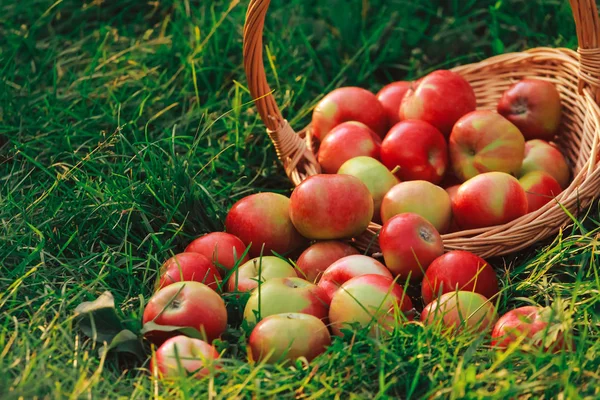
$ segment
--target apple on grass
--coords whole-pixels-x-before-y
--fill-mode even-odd
[[[561,312],[550,307],[525,306],[510,311],[505,314],[498,320],[493,329],[492,334],[492,347],[504,350],[516,342],[520,342],[529,346],[548,352],[556,352],[561,350],[574,348],[574,343],[565,337],[571,334],[569,324],[565,324],[561,316]]]
[[[244,309],[244,320],[251,324],[257,322],[258,318],[262,319],[272,315],[291,312],[298,313],[309,314],[323,320],[327,318],[329,307],[329,301],[323,289],[305,280],[295,277],[289,278],[273,278],[263,283],[253,291]]]
[[[549,174],[543,171],[532,171],[520,178],[519,181],[525,192],[527,197],[528,209],[528,214],[541,208],[556,197],[562,190],[558,182]]]
[[[472,291],[480,294],[489,299],[493,299],[499,291],[498,279],[492,267],[482,258],[472,253],[466,251],[454,250],[441,255],[432,262],[426,272],[423,281],[421,289],[422,297],[425,304],[431,303],[434,299],[443,294],[456,291]]]
[[[169,338],[178,335],[176,330],[167,331],[157,329],[153,324],[170,327],[192,328],[197,330],[207,341],[211,342],[222,334],[227,326],[227,311],[223,299],[213,290],[202,283],[191,281],[175,282],[156,292],[147,303],[143,314],[144,336],[154,344],[159,345]]]
[[[443,243],[440,235],[433,225],[422,217],[413,213],[402,213],[388,220],[381,229],[379,236],[379,243],[386,265],[393,274],[399,276],[403,279],[410,279],[413,283],[421,280],[425,272],[433,260],[442,255],[444,250]]]
[[[311,132],[318,140],[323,141],[333,128],[347,121],[355,121],[360,122],[366,125],[382,138],[385,134],[388,127],[388,123],[385,111],[383,107],[375,95],[368,90],[356,87],[344,87],[335,90],[326,95],[317,105],[313,112],[311,128]]]
[[[510,175],[502,172],[490,172],[478,175],[461,185],[452,204],[454,219],[459,227],[466,230],[505,224],[526,214],[527,210],[527,198],[524,190],[517,179]]]
[[[366,185],[373,198],[374,204],[374,216],[379,218],[381,205],[383,198],[388,191],[394,186],[399,183],[398,179],[380,162],[370,157],[356,157],[347,161],[341,166],[337,172],[339,174],[351,175],[357,178]]]
[[[329,301],[342,284],[351,279],[358,276],[370,274],[375,274],[387,277],[392,278],[392,275],[386,266],[373,258],[363,255],[351,255],[340,259],[330,265],[325,271],[318,284],[325,292]]]
[[[412,82],[404,81],[397,81],[384,86],[376,95],[377,98],[382,105],[387,115],[389,124],[391,126],[399,122],[400,122],[399,112],[401,103],[405,95],[410,88]]]
[[[270,279],[288,277],[297,277],[296,270],[287,262],[275,256],[265,256],[252,259],[242,265],[230,275],[228,282],[228,292],[249,292],[255,289],[259,284],[259,282],[264,282]]]
[[[216,266],[230,271],[238,262],[243,263],[248,261],[248,254],[244,255],[247,246],[237,237],[229,233],[221,232],[213,232],[202,236],[192,241],[185,249],[185,253],[199,253],[211,260]]]
[[[320,319],[312,315],[299,313],[282,313],[269,316],[261,320],[254,328],[249,338],[249,344],[253,359],[257,361],[264,361],[270,363],[293,361],[301,357],[306,358],[309,362],[324,352],[331,343],[331,337],[327,327]]]
[[[325,139],[320,143],[317,158],[323,172],[332,174],[336,173],[342,164],[348,160],[360,156],[366,156],[378,159],[380,158],[381,139],[367,126],[359,122],[353,121],[349,121],[341,124],[332,129]]]
[[[369,336],[377,336],[393,330],[401,320],[411,320],[413,307],[410,299],[396,282],[390,277],[372,274],[356,276],[344,283],[335,293],[332,299],[329,312],[329,318],[333,335],[343,336],[342,329],[350,329],[356,324],[362,328],[370,326]]]
[[[401,120],[414,119],[425,121],[436,127],[443,134],[448,137],[455,123],[464,115],[476,109],[476,97],[471,85],[462,77],[456,73],[446,70],[439,70],[431,73],[413,84],[403,99],[400,107],[399,114]]]
[[[320,280],[323,273],[328,267],[338,260],[347,256],[359,254],[358,250],[345,242],[333,241],[328,241],[318,242],[312,245],[301,254],[296,263],[299,276],[311,282],[316,283]]]
[[[555,85],[548,81],[537,79],[523,79],[513,85],[504,93],[499,102],[497,108],[498,113],[502,115],[517,126],[527,140],[536,139],[552,140],[556,134],[560,124],[562,110],[560,95]]]
[[[561,152],[554,146],[549,143],[542,140],[535,139],[525,142],[525,149],[524,158],[519,176],[522,177],[527,174],[534,171],[542,171],[546,172],[556,179],[563,190],[569,185],[570,174],[570,170],[565,158]]]
[[[390,170],[397,170],[396,175],[401,181],[418,180],[424,180],[436,184],[440,183],[446,171],[448,164],[448,150],[445,138],[439,130],[429,123],[418,120],[405,120],[393,126],[383,140],[381,148],[381,161]]]
[[[201,254],[195,253],[180,253],[167,260],[162,266],[159,272],[159,279],[154,289],[158,290],[173,283],[181,281],[197,281],[205,284],[214,290],[218,290],[221,281],[221,277],[217,269],[214,265],[208,258]]]
[[[455,124],[449,139],[449,148],[451,163],[455,174],[462,182],[482,173],[496,171],[516,175],[521,168],[525,150],[525,140],[522,134],[516,126],[500,115],[494,112],[486,110],[478,110],[464,116]]]
[[[188,337],[183,335],[179,335],[171,338],[164,342],[156,351],[155,357],[152,358],[150,368],[153,374],[157,372],[159,377],[164,378],[192,375],[196,378],[202,378],[219,369],[218,360],[220,355],[213,346],[206,342],[201,340]]]
[[[443,189],[427,181],[419,180],[403,182],[395,186],[384,196],[381,207],[381,218],[384,224],[393,217],[399,214],[410,212],[420,215],[431,223],[439,233],[445,233],[450,225],[452,214],[452,206],[448,193]]]
[[[225,225],[227,232],[239,237],[243,242],[251,246],[249,252],[250,257],[258,257],[262,255],[271,255],[272,250],[279,254],[286,254],[298,249],[305,244],[305,240],[294,227],[289,217],[290,209],[290,198],[279,194],[264,192],[244,197],[233,205],[227,215]]]
[[[318,174],[308,178],[295,188],[291,196],[290,213],[291,220],[298,231],[304,236],[310,239],[322,240],[352,238],[361,234],[366,230],[373,216],[374,204],[373,199],[366,185],[357,178],[349,175],[337,175]]]
[[[467,291],[456,291],[446,293],[434,300],[425,307],[421,314],[421,321],[426,325],[433,325],[440,324],[444,329],[448,329],[453,331],[484,332],[491,330],[497,318],[495,307],[487,298],[478,293]]]

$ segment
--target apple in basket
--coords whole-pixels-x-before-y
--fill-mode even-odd
[[[452,207],[449,195],[444,189],[427,181],[419,180],[403,182],[395,186],[384,196],[381,207],[381,218],[384,224],[391,218],[396,215],[409,212],[418,214],[427,220],[441,233],[445,233],[450,225],[452,214]]]
[[[455,175],[463,181],[485,172],[497,171],[516,175],[521,168],[525,150],[525,140],[518,128],[504,117],[492,111],[478,110],[466,115],[459,120],[452,130],[449,141],[449,147],[451,162]]]
[[[505,224],[527,213],[527,198],[524,190],[517,179],[510,175],[502,172],[489,172],[475,176],[460,186],[452,204],[454,219],[459,227],[466,230]]]
[[[301,254],[296,263],[299,276],[311,282],[316,283],[320,280],[325,270],[336,261],[347,256],[359,254],[358,250],[346,243],[334,240],[330,241],[317,242],[309,247]]]
[[[430,264],[438,257],[443,254],[444,249],[441,236],[432,224],[422,217],[413,213],[402,213],[388,220],[383,226],[379,235],[379,243],[387,266],[394,275],[398,275],[403,279],[411,279],[411,282],[419,282]]]
[[[285,254],[293,251],[304,245],[306,241],[297,231],[289,218],[290,206],[290,198],[279,194],[266,192],[252,195],[243,198],[234,204],[228,212],[225,222],[226,231],[236,236],[244,243],[251,246],[248,254],[252,257],[258,257],[262,255],[271,255],[273,250],[279,254]]]
[[[510,87],[503,95],[498,104],[497,111],[519,128],[526,140],[537,139],[552,140],[556,134],[560,125],[561,115],[561,104],[560,95],[555,85],[548,81],[537,79],[523,79]]]
[[[542,140],[535,139],[525,142],[525,149],[524,158],[519,176],[521,177],[532,171],[544,171],[553,176],[564,190],[569,184],[570,172],[569,167],[563,154],[554,145]]]
[[[331,337],[327,326],[318,318],[311,315],[299,313],[283,313],[266,317],[255,326],[248,340],[253,359],[257,361],[265,361],[269,363],[292,361],[304,356],[309,362],[325,351],[331,343]]]
[[[375,159],[363,156],[353,158],[347,161],[341,166],[337,172],[339,174],[345,174],[354,176],[364,183],[373,197],[374,205],[374,218],[379,221],[381,204],[386,193],[394,186],[400,182],[382,163]]]
[[[400,122],[399,111],[402,100],[410,88],[412,82],[404,81],[396,81],[385,86],[375,95],[384,108],[388,118],[389,125],[392,126],[399,122]]]
[[[396,175],[401,181],[416,180],[425,180],[436,184],[440,183],[445,173],[448,163],[448,150],[445,138],[439,130],[429,123],[418,120],[407,120],[394,125],[390,130],[383,141],[381,149],[381,159],[383,164],[391,170],[397,169]]]
[[[230,275],[228,282],[228,292],[250,292],[259,285],[259,282],[264,282],[270,279],[288,277],[297,277],[296,271],[291,264],[278,257],[272,256],[265,256],[252,259],[242,265]]]
[[[333,128],[346,121],[357,121],[366,125],[382,138],[386,132],[388,127],[388,123],[385,111],[383,107],[375,95],[368,90],[356,87],[344,87],[335,90],[326,95],[317,105],[313,112],[311,129],[314,136],[322,142]]]
[[[319,174],[308,178],[295,188],[291,196],[290,213],[291,220],[298,231],[306,238],[320,240],[350,238],[360,235],[366,230],[373,216],[374,206],[373,199],[366,185],[357,178],[349,175],[335,175]]]
[[[445,329],[454,331],[485,332],[491,330],[497,318],[495,307],[490,300],[480,294],[468,291],[452,291],[444,294],[427,305],[423,310],[421,314],[421,321],[426,325],[435,325],[439,324]]]
[[[414,119],[425,121],[436,127],[443,134],[448,137],[455,123],[464,115],[476,109],[476,99],[474,91],[468,82],[461,76],[451,71],[445,70],[439,70],[431,73],[418,81],[414,82],[402,101],[399,113],[401,120]]]
[[[231,270],[235,266],[237,262],[243,263],[248,261],[248,255],[244,255],[247,246],[237,237],[229,233],[221,232],[213,232],[202,236],[192,241],[185,249],[185,253],[199,253],[210,259],[217,267],[227,270]]]
[[[351,279],[358,276],[370,274],[376,274],[392,278],[392,275],[386,266],[373,258],[363,255],[351,255],[340,259],[333,263],[327,268],[318,284],[325,292],[329,301],[342,284]]]
[[[223,299],[213,290],[201,283],[192,281],[183,281],[174,283],[161,289],[152,296],[145,307],[143,315],[143,331],[146,338],[155,344],[159,345],[169,338],[178,335],[177,331],[165,331],[154,328],[151,323],[164,326],[174,326],[184,328],[193,328],[200,332],[209,342],[219,337],[225,330],[227,326],[227,311]]]
[[[192,374],[196,378],[200,378],[210,374],[211,370],[216,371],[219,369],[218,360],[219,354],[213,346],[206,342],[198,339],[188,337],[183,335],[179,335],[169,339],[160,346],[156,351],[155,357],[151,361],[150,369],[153,374],[155,370],[161,378],[166,378],[180,376],[183,374]]]
[[[392,278],[380,275],[363,275],[351,279],[344,283],[335,293],[331,302],[329,317],[332,331],[335,335],[343,336],[342,329],[351,329],[355,324],[362,328],[370,326],[369,334],[373,336],[391,331],[401,322],[412,318],[413,305],[410,299],[403,290]]]
[[[332,174],[337,172],[341,165],[348,160],[360,156],[366,156],[379,159],[380,155],[381,140],[369,127],[359,122],[352,121],[345,122],[335,127],[320,144],[318,154],[318,161],[321,166],[323,172]]]
[[[244,309],[244,320],[250,323],[256,323],[259,319],[267,317],[271,315],[293,312],[313,315],[320,319],[326,320],[329,308],[329,301],[323,289],[303,279],[302,278],[274,278],[263,283],[253,291]]]
[[[562,192],[562,190],[558,182],[549,174],[543,171],[532,171],[520,178],[519,181],[526,193],[528,206],[528,213],[539,209],[549,202],[553,201],[556,196]]]
[[[458,250],[454,250],[441,255],[432,262],[426,272],[422,284],[421,290],[423,301],[427,304],[431,302],[440,295],[458,290],[463,291],[472,291],[480,294],[492,300],[499,290],[498,280],[494,270],[484,259],[470,252]]]

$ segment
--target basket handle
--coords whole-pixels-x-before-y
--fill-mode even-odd
[[[312,156],[312,152],[307,151],[306,142],[296,134],[283,117],[276,103],[266,78],[263,59],[263,33],[266,14],[271,0],[250,0],[243,32],[244,38],[243,49],[244,65],[250,91],[262,120],[265,124],[289,176],[302,160],[303,156],[307,157]],[[600,21],[595,0],[569,0],[575,21],[579,45],[580,63],[580,74],[579,85],[581,91],[586,85],[590,87],[595,95],[596,100],[600,105]],[[318,169],[318,164],[313,160],[308,160],[309,164],[314,164],[312,168]]]

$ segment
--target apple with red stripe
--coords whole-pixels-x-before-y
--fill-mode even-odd
[[[331,343],[331,337],[325,324],[318,318],[311,315],[299,313],[283,313],[269,316],[260,321],[253,329],[248,341],[252,354],[253,359],[257,361],[264,361],[270,363],[293,361],[301,357],[306,358],[309,362],[324,352]]]
[[[185,249],[185,253],[198,253],[210,259],[216,266],[230,271],[238,262],[243,263],[249,260],[248,255],[244,255],[247,246],[236,236],[229,233],[221,232],[213,232],[202,236],[192,241]]]
[[[387,115],[389,124],[391,127],[397,123],[400,122],[399,111],[403,99],[410,88],[412,83],[407,81],[397,81],[384,86],[376,95],[377,98],[382,105]]]
[[[454,219],[459,227],[466,230],[486,227],[504,224],[522,216],[527,213],[527,198],[524,190],[517,179],[510,175],[502,172],[489,172],[478,175],[461,185],[452,204]]]
[[[221,281],[221,277],[217,269],[214,265],[208,258],[201,254],[195,253],[180,253],[167,260],[161,267],[159,274],[160,277],[158,281],[155,289],[158,290],[173,283],[181,281],[197,281],[205,284],[214,290],[217,290]]]
[[[291,220],[298,231],[304,236],[310,239],[322,240],[350,238],[360,235],[366,230],[373,216],[374,205],[372,197],[367,187],[358,178],[348,175],[337,175],[318,174],[308,178],[295,188],[291,196],[290,213]]]
[[[151,360],[150,369],[152,373],[157,372],[159,377],[166,378],[181,376],[183,372],[186,375],[191,375],[198,379],[208,375],[213,371],[217,371],[220,367],[218,363],[219,354],[213,346],[201,340],[182,335],[178,335],[169,339],[160,346],[157,350],[154,358]]]
[[[351,255],[340,259],[329,266],[325,271],[318,284],[325,292],[328,299],[332,298],[334,294],[342,284],[351,279],[358,276],[370,274],[375,274],[392,278],[392,275],[386,266],[373,258],[363,255]]]
[[[524,158],[519,176],[522,177],[527,174],[534,171],[542,171],[546,172],[556,179],[560,186],[564,189],[568,186],[570,177],[570,170],[568,165],[564,156],[556,146],[542,140],[535,139],[525,142],[525,149]]]
[[[299,276],[311,282],[316,283],[320,280],[323,274],[328,267],[338,260],[347,256],[359,254],[358,250],[346,243],[339,241],[325,241],[319,242],[312,245],[303,252],[298,259],[296,264]]]
[[[451,71],[445,70],[439,70],[431,73],[418,81],[413,83],[402,101],[399,114],[401,120],[416,119],[430,123],[448,137],[455,123],[464,115],[476,109],[476,99],[474,91],[468,82],[461,76]]]
[[[323,141],[332,129],[344,122],[349,121],[357,121],[366,125],[382,138],[385,134],[388,127],[388,123],[385,111],[383,107],[374,94],[367,90],[356,87],[344,87],[335,90],[326,95],[317,105],[314,110],[312,118],[311,131],[316,138]]]
[[[259,284],[259,282],[264,282],[270,279],[288,277],[297,277],[296,270],[287,262],[279,257],[271,256],[265,256],[252,259],[242,265],[235,271],[231,275],[228,282],[228,292],[249,292],[255,289]]]
[[[365,156],[380,159],[381,139],[368,126],[356,121],[349,121],[341,124],[335,127],[320,144],[317,158],[323,172],[332,174],[336,173],[342,164],[348,160],[360,156]]]
[[[305,240],[294,227],[289,217],[290,209],[290,198],[279,194],[264,192],[245,197],[234,204],[227,215],[225,222],[226,231],[240,238],[243,243],[251,245],[249,252],[250,257],[258,257],[262,255],[271,255],[272,251],[282,254],[287,254],[299,248],[305,244]]]
[[[294,312],[297,313],[309,314],[323,320],[327,318],[329,307],[329,301],[323,289],[303,279],[302,278],[276,278],[268,280],[255,289],[252,293],[244,309],[244,319],[249,323],[253,323],[257,322],[257,314],[261,318],[265,318],[271,315]]]
[[[451,162],[455,175],[463,182],[479,174],[494,171],[504,172],[515,175],[520,171],[525,151],[525,140],[522,134],[516,126],[500,115],[494,112],[486,110],[479,110],[467,114],[458,121],[452,130],[449,140],[449,149]]]
[[[338,336],[343,336],[342,329],[350,329],[355,324],[361,327],[371,326],[369,335],[374,336],[391,331],[396,327],[399,322],[412,319],[413,306],[410,299],[392,278],[380,275],[370,274],[356,277],[345,282],[333,296],[330,307],[329,316],[332,332]]]
[[[497,319],[496,311],[494,305],[485,297],[478,293],[467,291],[456,291],[446,293],[434,300],[425,307],[421,314],[421,321],[426,325],[432,325],[441,324],[442,328],[457,332],[465,331],[470,332],[483,332],[490,331]]]
[[[528,209],[528,213],[538,210],[551,201],[559,194],[563,191],[562,190],[558,182],[549,174],[543,171],[532,171],[520,178],[519,182],[525,191],[527,197]]]

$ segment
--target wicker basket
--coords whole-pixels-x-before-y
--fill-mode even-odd
[[[586,208],[600,192],[600,168],[597,161],[600,133],[600,24],[595,0],[570,0],[576,22],[579,45],[578,53],[569,49],[537,48],[522,52],[506,54],[490,58],[481,62],[458,67],[453,69],[471,83],[476,95],[478,109],[494,109],[502,93],[514,82],[526,77],[535,77],[551,81],[556,85],[561,95],[563,106],[563,122],[557,143],[569,161],[573,172],[573,182],[556,199],[537,211],[526,215],[505,225],[451,233],[443,236],[444,244],[447,250],[459,249],[471,251],[483,257],[503,255],[525,248],[556,233],[571,221],[564,209],[575,215]],[[250,0],[244,31],[244,62],[249,88],[268,133],[287,174],[296,186],[307,177],[319,173],[320,168],[315,155],[318,144],[311,134],[310,126],[296,133],[282,116],[267,82],[263,61],[263,44],[262,39],[265,17],[271,0]],[[379,251],[375,238],[381,226],[372,222],[367,231],[360,237],[354,239],[358,247],[371,253]]]

